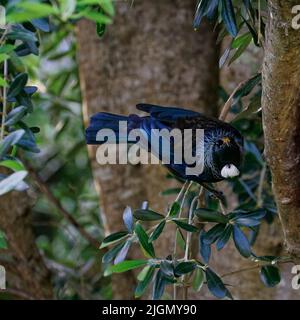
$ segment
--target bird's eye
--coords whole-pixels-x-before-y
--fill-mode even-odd
[[[218,147],[219,146],[220,146],[224,144],[224,141],[220,139],[219,140],[218,139],[216,143]]]

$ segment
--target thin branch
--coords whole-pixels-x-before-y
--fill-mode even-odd
[[[1,128],[0,137],[0,141],[2,141],[4,137],[5,121],[7,110],[7,88],[6,84],[4,84],[3,89],[3,102],[2,100],[3,108],[2,115]],[[4,67],[3,73],[4,77],[3,77],[5,81],[7,80],[8,68],[7,59],[5,59],[3,63],[3,69]]]
[[[59,200],[55,197],[50,189],[47,184],[43,181],[39,175],[29,164],[24,161],[23,162],[29,173],[36,182],[38,185],[42,193],[44,193],[47,198],[56,208],[67,221],[76,228],[78,232],[93,246],[98,249],[100,245],[100,242],[93,237],[88,233],[85,230],[77,221],[61,204]]]
[[[226,273],[220,276],[222,278],[233,275],[238,274],[243,272],[248,271],[254,270],[262,267],[264,265],[260,264],[257,264],[253,266],[249,266],[238,270],[231,271],[233,272]],[[277,264],[296,263],[292,260],[285,260],[283,261],[277,261]]]
[[[235,94],[241,87],[245,82],[246,81],[243,81],[238,84],[238,85],[233,91],[222,108],[219,116],[219,120],[224,121],[225,121],[226,118],[230,110],[232,102],[232,100]]]
[[[179,218],[180,218],[182,214],[185,199],[189,190],[193,183],[194,182],[190,182],[186,181],[185,182],[176,199],[177,202],[182,196],[179,212],[178,217]],[[174,244],[173,255],[173,259],[177,258],[176,257],[177,251],[177,243],[176,239],[177,239],[178,228],[176,228],[175,235]],[[177,298],[177,291],[176,282],[173,287],[173,299],[176,300]]]
[[[189,257],[190,246],[192,234],[192,232],[187,232],[186,243],[184,259],[184,261],[188,261]],[[188,224],[191,224],[192,222],[194,207],[199,198],[199,196],[195,196],[191,203],[189,210]],[[187,300],[188,296],[188,286],[184,286],[183,293],[183,300]],[[189,275],[185,275],[184,277],[183,275],[183,283],[187,282],[188,276]]]

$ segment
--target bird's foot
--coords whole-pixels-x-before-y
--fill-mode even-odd
[[[219,200],[225,207],[227,206],[226,201],[226,199],[223,192],[216,190],[211,187],[205,183],[206,184],[201,184],[211,195],[213,197]]]

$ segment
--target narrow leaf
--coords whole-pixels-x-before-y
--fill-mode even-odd
[[[148,221],[152,221],[161,220],[165,218],[166,217],[158,213],[151,210],[145,209],[138,209],[136,210],[135,210],[133,215],[137,220]]]
[[[199,230],[196,227],[190,224],[184,222],[180,220],[175,219],[171,220],[179,227],[187,231],[192,232],[196,232]]]
[[[268,266],[263,266],[260,271],[260,277],[265,286],[269,287],[273,287],[280,283],[281,279],[280,271],[279,271],[278,267],[270,265],[266,265]]]
[[[134,269],[143,266],[147,264],[147,260],[125,260],[125,261],[109,267],[109,272],[114,273],[120,273]]]
[[[158,238],[162,232],[166,224],[166,221],[161,221],[159,224],[151,234],[149,238],[149,242],[152,242],[158,239]]]
[[[151,281],[154,274],[155,268],[154,266],[150,266],[145,275],[143,279],[138,284],[135,290],[135,298],[137,298],[141,297],[144,293],[148,286]]]
[[[247,238],[238,226],[234,225],[233,228],[233,237],[236,248],[237,248],[241,255],[247,258],[251,255],[251,249],[250,244]]]
[[[195,210],[195,214],[202,220],[200,221],[208,222],[212,222],[225,223],[225,225],[228,221],[228,218],[220,212],[213,210],[205,208],[199,208]]]
[[[147,234],[143,228],[140,223],[137,223],[135,227],[135,232],[139,240],[139,243],[144,252],[146,256],[154,258],[155,256],[154,248],[152,244],[153,243],[149,243],[149,238]]]
[[[220,277],[209,268],[208,267],[205,271],[207,284],[209,291],[215,296],[220,299],[225,297],[227,293],[227,290]]]

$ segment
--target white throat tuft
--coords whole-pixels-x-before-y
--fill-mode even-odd
[[[237,167],[232,164],[228,164],[224,166],[221,171],[221,176],[225,178],[229,178],[237,176],[240,174],[239,169],[238,171]]]

